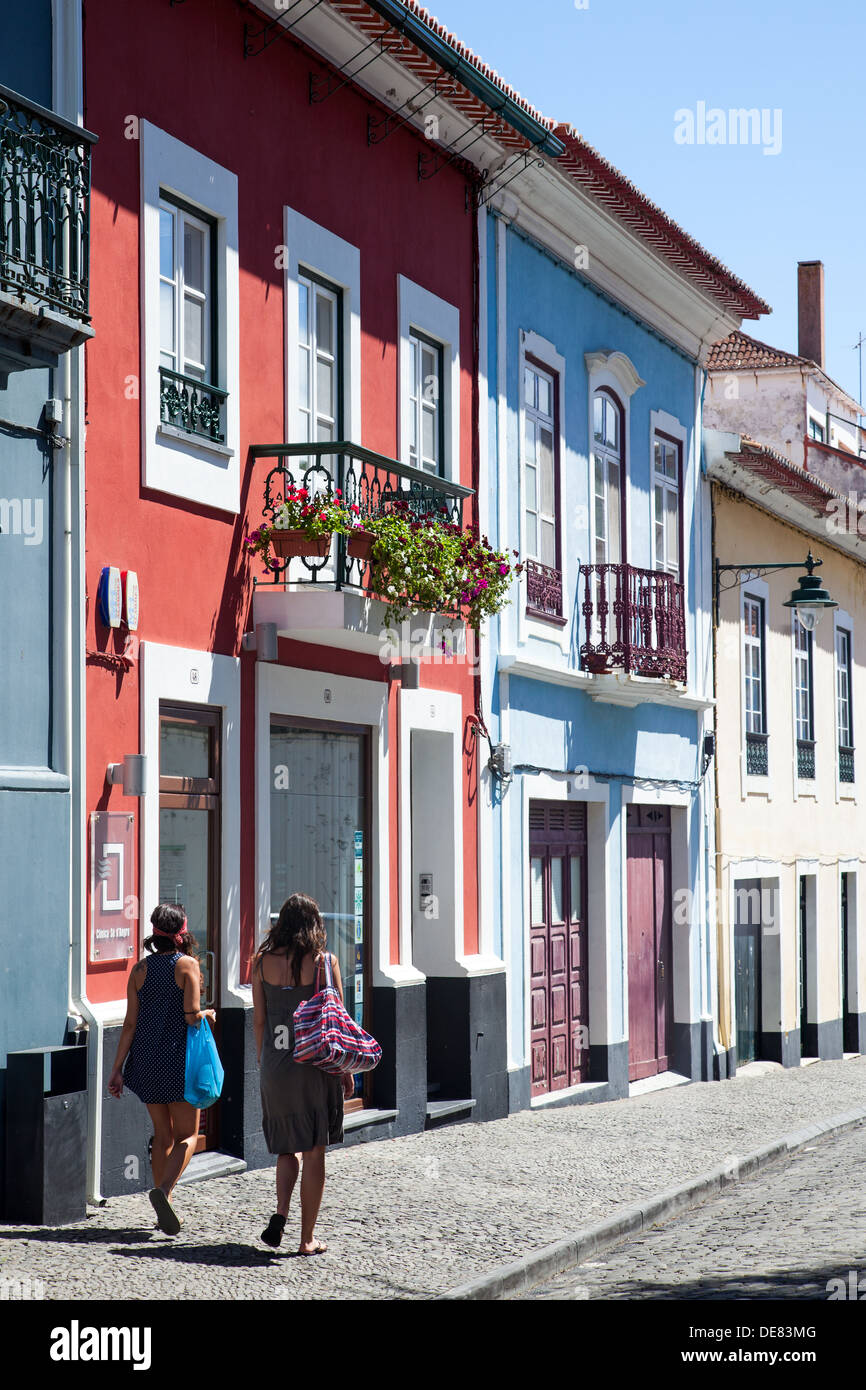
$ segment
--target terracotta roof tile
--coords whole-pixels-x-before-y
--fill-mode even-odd
[[[708,360],[708,370],[742,370],[765,367],[774,368],[805,365],[817,366],[810,360],[776,348],[751,337],[740,331],[736,331],[712,347]]]

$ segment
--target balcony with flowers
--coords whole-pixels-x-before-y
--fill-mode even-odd
[[[252,458],[276,460],[265,478],[263,520],[245,539],[246,550],[264,571],[256,580],[254,622],[275,622],[279,634],[303,641],[416,659],[444,649],[455,655],[465,651],[465,634],[508,602],[510,584],[522,567],[495,549],[468,522],[466,511],[473,490],[348,442],[253,447]]]

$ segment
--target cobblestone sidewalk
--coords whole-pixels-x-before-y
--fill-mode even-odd
[[[680,1086],[621,1101],[518,1114],[487,1124],[465,1124],[424,1134],[333,1150],[327,1157],[328,1178],[317,1233],[331,1247],[326,1255],[302,1260],[292,1254],[300,1228],[296,1191],[283,1248],[273,1253],[257,1238],[273,1208],[274,1172],[272,1168],[179,1188],[176,1202],[186,1227],[176,1240],[158,1233],[146,1193],[113,1199],[76,1226],[53,1229],[0,1226],[0,1280],[41,1280],[46,1300],[173,1298],[202,1299],[428,1299],[615,1213],[617,1209],[683,1182],[802,1126],[866,1104],[866,1057],[714,1083]]]

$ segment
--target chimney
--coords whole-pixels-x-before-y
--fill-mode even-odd
[[[798,265],[798,354],[824,367],[824,267],[822,261],[800,261]]]

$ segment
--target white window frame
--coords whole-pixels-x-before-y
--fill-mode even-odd
[[[412,326],[409,333],[409,447],[409,459],[414,465],[436,477],[444,476],[445,443],[443,405],[444,353],[442,344],[431,338],[422,329]],[[423,441],[423,424],[425,409],[433,416],[435,446],[439,457],[433,460],[436,468],[428,468],[424,460],[422,445]],[[421,368],[424,351],[437,355],[436,388],[433,407],[428,409],[430,395],[428,386],[429,376],[425,376]],[[416,440],[416,458],[412,460],[411,440],[413,433]],[[412,427],[413,415],[415,427],[413,432]]]
[[[773,727],[772,720],[773,711],[771,682],[766,678],[770,659],[769,646],[770,633],[768,619],[770,608],[770,597],[768,584],[761,580],[751,580],[740,587],[739,644],[740,648],[739,693],[741,716],[740,722],[741,764],[741,796],[745,799],[747,795],[756,794],[772,800],[774,793],[774,766],[777,760],[773,755],[773,748],[768,746],[768,774],[764,776],[749,776],[747,772],[747,760],[746,737],[747,727],[745,689],[746,665],[745,606],[747,599],[761,599],[763,603],[763,661],[762,676],[765,726],[764,730],[769,736]]]
[[[857,800],[858,761],[856,754],[855,713],[853,701],[855,680],[854,675],[855,669],[854,624],[850,615],[839,608],[833,612],[834,623],[833,640],[833,716],[834,744],[833,748],[836,800]],[[837,647],[838,633],[840,629],[848,633],[849,643],[849,702],[851,735],[855,749],[855,757],[854,766],[855,778],[854,782],[841,782],[839,778],[839,760],[840,730],[838,716],[838,674]]]
[[[413,381],[410,338],[413,331],[419,332],[442,347],[442,375],[440,404],[443,414],[444,457],[439,477],[460,482],[460,312],[458,308],[402,275],[397,275],[399,348],[398,367],[398,457],[403,463],[410,465],[411,414],[412,410],[411,389]]]
[[[806,796],[816,797],[818,788],[818,766],[816,733],[817,723],[815,708],[815,650],[814,633],[806,630],[793,610],[791,616],[792,660],[792,710],[794,793],[795,797]],[[811,732],[809,736],[814,744],[815,778],[802,780],[799,775],[799,757],[798,744],[801,737],[798,698],[800,690],[800,667],[806,662],[808,681],[807,691],[811,713]],[[806,651],[802,650],[798,644],[804,635],[806,639]]]
[[[631,433],[630,402],[635,391],[646,385],[627,355],[619,351],[594,351],[583,354],[588,376],[587,493],[589,508],[589,557],[586,563],[595,563],[596,545],[595,517],[594,418],[594,397],[599,388],[607,387],[615,393],[622,405],[621,437],[621,485],[625,502],[625,525],[621,540],[626,563],[637,564],[637,558],[632,555],[631,538]]]
[[[570,582],[570,548],[566,541],[567,529],[564,524],[567,502],[565,465],[566,445],[564,430],[566,379],[566,359],[549,340],[530,330],[521,330],[518,390],[518,455],[519,463],[518,486],[518,549],[521,556],[526,554],[526,536],[525,417],[523,383],[527,355],[533,358],[553,377],[559,403],[558,416],[559,430],[555,443],[558,465],[560,567],[565,624],[561,626],[527,614],[527,580],[525,572],[520,576],[519,601],[515,595],[518,630],[518,643],[524,645],[532,638],[553,645],[565,656],[569,655],[571,624],[574,619]],[[572,548],[578,557],[585,540],[581,535]]]
[[[350,442],[362,444],[361,387],[361,260],[359,248],[286,205],[284,211],[284,244],[285,356],[286,366],[284,435],[288,442],[304,442],[296,439],[299,405],[298,284],[310,271],[341,291],[342,331],[342,361],[338,369],[341,382],[343,433]]]
[[[139,125],[141,222],[140,255],[142,324],[140,389],[142,438],[142,485],[149,488],[237,515],[240,507],[239,351],[238,220],[237,176],[142,118]],[[217,343],[213,345],[212,384],[229,392],[225,404],[225,445],[193,435],[160,421],[160,309],[159,212],[163,193],[174,195],[216,222]]]

